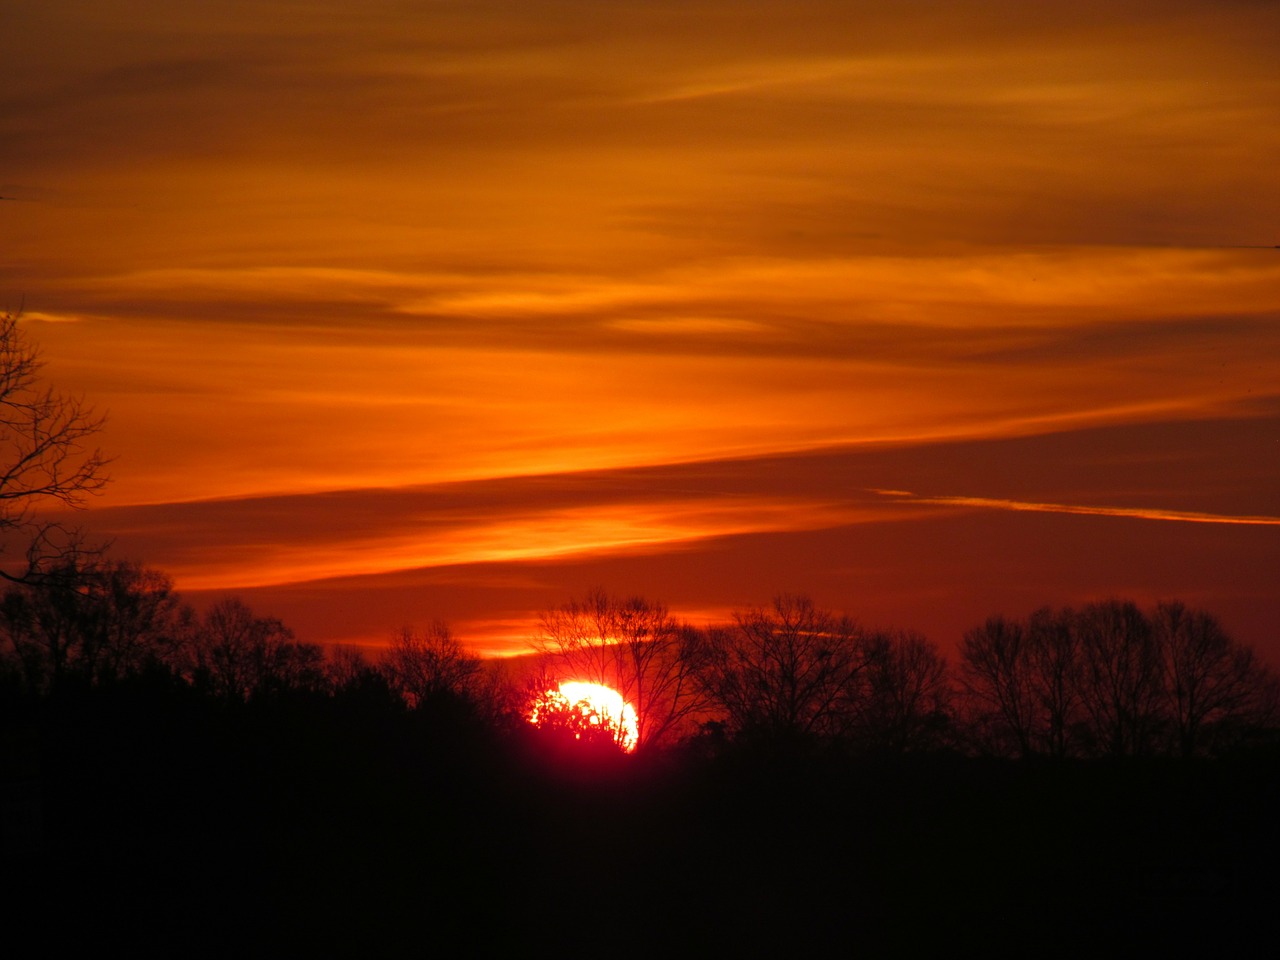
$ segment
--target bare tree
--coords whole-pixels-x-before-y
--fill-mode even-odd
[[[75,557],[82,550],[78,533],[40,516],[41,507],[81,507],[88,496],[99,492],[107,481],[105,470],[109,460],[88,442],[103,427],[103,418],[78,398],[69,397],[39,383],[40,357],[20,327],[17,313],[0,313],[0,551],[21,542],[24,558],[18,569],[0,569],[0,577],[17,582],[35,582]]]
[[[882,631],[867,636],[861,640],[865,663],[858,679],[859,697],[851,704],[854,721],[853,737],[862,745],[895,752],[903,752],[935,748],[943,744],[950,722],[950,688],[946,662],[934,644],[914,631]]]
[[[708,634],[708,650],[701,674],[710,698],[724,713],[732,730],[738,733],[764,733],[770,736],[822,737],[842,734],[847,726],[850,690],[856,690],[858,677],[866,664],[867,650],[859,641],[861,632],[851,620],[814,607],[809,598],[786,595],[776,597],[772,609],[753,609],[736,615],[733,627],[712,629]]]
[[[1040,718],[1040,706],[1035,685],[1035,666],[1030,636],[1021,623],[997,616],[989,618],[982,626],[965,632],[960,646],[961,666],[961,682],[975,715],[970,719],[999,752],[1006,752],[1001,741],[1011,741],[1016,753],[1025,757],[1034,753]]]
[[[334,644],[328,648],[325,666],[325,674],[331,689],[336,692],[357,687],[371,675],[377,672],[375,667],[360,648],[345,644]]]
[[[383,668],[390,685],[412,709],[443,697],[473,699],[481,671],[481,660],[469,653],[452,634],[445,622],[437,621],[422,633],[405,626],[394,638],[383,662]]]
[[[1188,756],[1210,752],[1274,722],[1280,702],[1280,683],[1250,649],[1231,640],[1212,616],[1175,601],[1160,604],[1148,615],[1129,601],[1111,600],[1078,610],[1041,608],[1023,622],[994,618],[966,635],[961,648],[963,687],[979,737],[1000,752],[1021,754],[1126,756],[1159,751]]]
[[[219,601],[207,611],[195,628],[190,651],[190,672],[198,685],[207,686],[215,695],[231,700],[243,699],[288,689],[319,688],[324,684],[323,653],[316,645],[295,643],[292,631],[276,618],[257,616],[240,598],[230,597]]]
[[[1162,652],[1167,705],[1175,732],[1177,752],[1186,757],[1205,751],[1214,732],[1245,724],[1267,722],[1274,703],[1274,680],[1248,647],[1241,646],[1229,637],[1213,617],[1201,611],[1191,610],[1176,601],[1159,604],[1153,617],[1154,631]]]
[[[704,651],[703,634],[673,619],[664,606],[639,597],[617,598],[595,588],[581,600],[574,600],[543,614],[531,646],[545,657],[545,669],[558,680],[571,679],[601,684],[616,690],[637,713],[637,750],[670,741],[687,730],[690,721],[706,706],[706,695],[696,676]]]
[[[961,645],[961,690],[968,707],[972,733],[984,747],[1000,754],[1026,756],[1037,754],[1061,758],[1078,751],[1078,731],[1086,719],[1083,709],[1085,684],[1082,671],[1081,638],[1077,615],[1067,608],[1057,612],[1042,607],[1023,621],[992,616],[980,627],[967,631]]]
[[[1031,663],[1031,680],[1036,701],[1040,709],[1043,725],[1037,738],[1042,748],[1049,756],[1061,759],[1077,752],[1076,732],[1082,721],[1083,704],[1081,674],[1080,634],[1075,627],[1075,614],[1068,608],[1056,613],[1047,608],[1041,608],[1030,616],[1026,630]]]
[[[386,672],[382,665],[371,661],[359,647],[340,644],[328,646],[324,668],[325,686],[335,699],[355,707],[366,714],[373,715],[395,709],[403,703],[403,699],[390,686]]]
[[[72,675],[94,683],[138,672],[150,664],[177,666],[190,612],[173,590],[172,581],[163,573],[128,562],[82,557],[79,562],[69,562],[46,570],[38,582],[13,586],[0,602],[0,635],[22,665],[28,682],[38,689],[50,689]]]
[[[1082,699],[1090,720],[1091,733],[1096,751],[1108,756],[1132,756],[1151,752],[1160,724],[1163,675],[1160,651],[1149,620],[1135,604],[1129,601],[1110,600],[1089,605],[1082,609],[1076,619],[1082,654]]]

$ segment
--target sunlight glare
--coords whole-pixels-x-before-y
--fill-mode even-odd
[[[550,713],[575,710],[582,714],[590,725],[613,730],[615,739],[625,752],[634,752],[638,739],[638,723],[636,711],[617,691],[600,684],[577,681],[566,681],[559,684],[558,690],[549,690],[533,706],[528,720],[535,725],[542,725]],[[577,733],[574,738],[581,739],[581,733]]]

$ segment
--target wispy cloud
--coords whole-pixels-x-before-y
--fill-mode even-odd
[[[341,577],[366,576],[402,570],[520,561],[553,561],[570,557],[600,558],[615,554],[680,549],[710,538],[774,532],[824,529],[884,517],[873,507],[753,498],[735,499],[709,498],[523,511],[505,509],[484,517],[401,518],[395,528],[373,538],[335,539],[325,544],[257,542],[243,552],[225,544],[218,558],[192,556],[172,570],[186,589],[200,590],[256,587]]]
[[[1280,526],[1280,517],[1268,516],[1246,516],[1144,507],[1123,507],[1035,502],[997,498],[962,496],[919,496],[908,491],[892,490],[873,490],[879,494],[896,502],[953,506],[1003,511],[1054,513],[1192,523],[1261,526]]]

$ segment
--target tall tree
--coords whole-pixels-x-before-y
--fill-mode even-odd
[[[1008,740],[1017,754],[1024,757],[1035,753],[1040,714],[1034,675],[1035,668],[1031,638],[1021,622],[994,615],[981,626],[965,632],[960,646],[961,682],[976,715],[970,719],[999,752],[1004,752],[1002,741]]]
[[[0,550],[21,550],[22,558],[15,563],[11,553],[5,566],[0,567],[0,577],[17,582],[36,582],[74,559],[81,547],[78,533],[41,516],[45,506],[78,507],[105,486],[107,459],[89,441],[103,426],[103,418],[78,398],[70,397],[40,383],[41,358],[20,327],[17,313],[0,313]]]
[[[134,673],[155,662],[177,667],[190,614],[164,573],[129,562],[83,557],[77,562],[68,562],[46,570],[38,582],[13,586],[0,602],[0,632],[22,664],[29,683],[39,688],[53,688],[72,675],[93,683]]]
[[[978,735],[999,752],[1020,754],[1129,756],[1152,752],[1170,752],[1186,756],[1210,753],[1274,722],[1280,702],[1280,683],[1251,650],[1230,638],[1213,616],[1176,601],[1162,602],[1148,614],[1129,601],[1111,600],[1075,610],[1042,608],[1022,622],[996,617],[966,634],[961,648],[963,687]]]
[[[1160,648],[1149,620],[1133,602],[1114,599],[1085,606],[1076,619],[1082,657],[1082,701],[1088,714],[1095,751],[1110,756],[1131,756],[1150,752],[1154,747],[1159,727],[1163,689],[1163,672]]]
[[[237,700],[294,689],[323,687],[325,682],[323,653],[316,645],[295,643],[292,631],[276,618],[258,616],[240,598],[230,597],[219,601],[207,610],[194,629],[189,654],[189,670],[197,685],[206,687],[214,695],[230,700]]]
[[[616,690],[637,713],[637,750],[668,742],[687,730],[689,723],[706,705],[706,695],[696,676],[704,653],[703,634],[674,619],[663,605],[638,597],[615,597],[598,588],[543,614],[531,646],[544,657],[544,668],[555,681],[569,679],[601,684]]]
[[[1275,705],[1275,680],[1250,650],[1228,636],[1214,617],[1202,611],[1188,609],[1179,601],[1160,603],[1153,618],[1154,632],[1162,653],[1167,708],[1174,728],[1177,752],[1188,757],[1207,750],[1216,734],[1235,733],[1234,726],[1270,722]]]
[[[736,733],[788,738],[825,737],[844,733],[849,723],[848,699],[867,663],[868,651],[860,641],[861,632],[853,620],[816,608],[808,597],[783,595],[776,598],[771,609],[754,608],[735,615],[734,625],[709,631],[708,652],[701,672],[705,687]]]
[[[1056,613],[1046,607],[1032,613],[1026,627],[1031,664],[1032,686],[1043,724],[1038,737],[1039,746],[1050,756],[1061,759],[1073,754],[1079,749],[1077,731],[1082,721],[1083,703],[1081,673],[1080,633],[1075,626],[1076,614],[1067,607]]]
[[[904,752],[937,748],[945,742],[950,723],[950,686],[946,662],[934,644],[914,631],[880,631],[866,636],[860,642],[866,661],[858,682],[859,695],[851,704],[854,720],[852,735],[863,746],[895,752]]]
[[[393,639],[383,661],[383,669],[391,688],[399,693],[409,707],[416,708],[444,699],[473,699],[476,693],[482,665],[481,660],[466,650],[443,621],[436,621],[423,632],[405,626]]]

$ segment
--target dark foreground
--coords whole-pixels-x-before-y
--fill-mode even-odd
[[[1274,955],[1280,771],[1276,753],[1264,747],[1212,762],[1021,764],[958,757],[835,758],[772,750],[695,752],[648,761],[564,755],[556,745],[493,730],[459,716],[378,713],[327,699],[218,707],[179,689],[123,695],[103,689],[5,716],[2,777],[5,943],[35,939],[37,956],[115,945],[168,956],[313,952],[370,955],[583,950],[592,955],[767,954],[803,950],[880,956],[973,948],[995,955]]]

